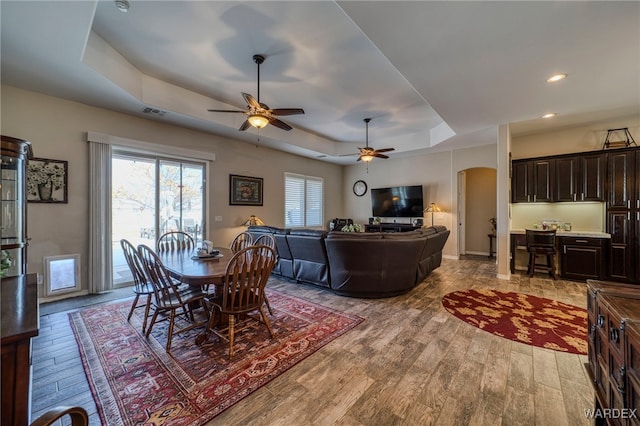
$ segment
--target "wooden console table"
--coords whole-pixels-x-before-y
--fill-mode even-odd
[[[592,280],[587,280],[588,363],[585,365],[595,390],[595,409],[603,413],[609,413],[609,418],[597,418],[595,424],[606,424],[636,425],[640,424],[640,286]]]
[[[492,234],[488,234],[489,242],[489,259],[493,259],[495,257],[496,253],[496,234],[494,233],[490,233]]]
[[[2,426],[23,426],[29,424],[31,395],[31,339],[38,335],[39,321],[39,314],[37,292],[37,274],[30,274],[7,278],[3,278],[0,284],[1,298],[1,326],[0,330],[1,350],[1,394]]]

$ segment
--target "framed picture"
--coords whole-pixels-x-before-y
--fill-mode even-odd
[[[260,178],[236,175],[230,175],[229,204],[232,205],[242,205],[263,206],[263,179]]]
[[[81,291],[80,274],[80,254],[70,254],[72,255],[49,256],[44,258],[45,295],[48,297],[70,292]]]
[[[37,203],[67,203],[68,161],[37,158],[29,159],[27,171],[27,201]]]

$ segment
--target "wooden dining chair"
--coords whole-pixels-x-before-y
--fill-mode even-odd
[[[254,241],[254,245],[265,245],[273,249],[276,254],[276,258],[274,264],[274,268],[278,261],[278,258],[276,248],[275,238],[269,234],[262,234]],[[265,290],[265,294],[263,295],[265,304],[266,305],[270,315],[274,315],[270,305],[267,295]],[[266,290],[266,284],[265,287]]]
[[[234,351],[233,347],[236,328],[236,316],[246,315],[246,320],[257,320],[263,322],[267,328],[271,337],[275,337],[272,327],[264,310],[264,288],[275,263],[275,253],[273,249],[265,245],[254,245],[241,250],[232,257],[226,269],[224,287],[220,293],[209,298],[212,305],[212,311],[209,315],[209,323],[204,333],[196,338],[196,343],[201,344],[207,340],[211,331],[228,340],[229,344],[229,360],[233,357]],[[221,319],[228,316],[227,336],[223,335],[224,329],[219,330],[215,329]],[[256,311],[260,313],[260,319],[254,318],[247,314]]]
[[[209,319],[197,322],[192,311],[194,305],[201,305],[206,312],[205,300],[206,292],[199,286],[185,286],[178,288],[156,253],[146,245],[138,245],[138,250],[147,279],[153,284],[154,294],[153,302],[155,310],[145,336],[149,336],[159,314],[168,315],[169,326],[167,338],[166,351],[170,352],[173,335],[206,325]],[[175,321],[177,316],[182,316],[190,323],[185,327],[175,331]]]
[[[65,418],[65,416],[69,416],[70,423],[65,421],[64,424],[69,424],[72,426],[85,426],[89,425],[89,419],[87,411],[83,407],[77,406],[72,407],[68,406],[58,406],[44,413],[30,424],[30,426],[49,426],[55,424],[62,424],[61,419]]]
[[[141,306],[145,308],[142,330],[144,334],[146,328],[147,320],[149,316],[152,303],[152,297],[154,293],[152,284],[147,281],[142,263],[137,250],[135,246],[125,239],[121,239],[120,242],[127,264],[133,276],[133,290],[135,297],[128,315],[128,321],[130,321],[135,309]],[[145,297],[145,305],[138,305],[140,297]]]
[[[187,250],[191,251],[194,250],[196,245],[193,237],[187,233],[180,231],[171,231],[163,234],[158,239],[156,243],[156,249],[160,252],[182,250]]]
[[[253,243],[253,235],[250,233],[245,231],[237,235],[231,243],[229,248],[231,249],[233,253],[236,253],[247,247],[251,246]]]

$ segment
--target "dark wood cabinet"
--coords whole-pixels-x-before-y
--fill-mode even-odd
[[[538,159],[534,160],[521,160],[513,161],[512,166],[512,202],[552,202],[554,190],[553,186],[555,171],[553,159]]]
[[[628,337],[628,348],[627,375],[628,385],[627,389],[629,405],[632,407],[640,407],[640,321],[630,321],[626,327],[625,332]],[[636,413],[636,416],[630,419],[629,424],[637,426],[640,425],[640,413]]]
[[[608,152],[607,171],[608,194],[607,201],[607,231],[611,236],[610,259],[610,277],[615,280],[640,282],[640,228],[640,156],[638,149],[622,149]]]
[[[531,185],[530,181],[529,164],[527,161],[512,161],[512,168],[511,180],[512,186],[512,202],[516,203],[523,202],[529,202],[531,201],[529,185]]]
[[[601,153],[594,154],[582,155],[578,157],[579,161],[579,169],[578,192],[580,195],[580,201],[605,201],[605,196],[604,187],[606,168],[606,156]]]
[[[555,194],[554,201],[564,202],[587,201],[604,201],[604,192],[603,188],[604,176],[606,169],[606,154],[602,153],[595,154],[586,154],[568,157],[559,157],[555,159],[555,166],[556,170],[555,179]]]
[[[562,278],[582,280],[593,279],[603,279],[605,276],[605,258],[606,254],[605,250],[608,245],[608,240],[604,238],[561,237],[559,239],[560,263],[560,274]]]
[[[38,335],[39,321],[36,274],[7,278],[3,278],[0,286],[1,318],[1,397],[2,425],[22,426],[29,424],[31,394],[31,339]]]
[[[587,318],[589,338],[588,343],[588,359],[587,370],[592,380],[596,395],[595,408],[601,410],[601,414],[608,410],[607,423],[618,425],[638,424],[638,412],[640,400],[638,396],[639,384],[640,352],[639,330],[640,320],[640,289],[631,286],[592,280],[587,281]]]
[[[578,187],[580,179],[579,173],[580,163],[578,157],[569,157],[565,158],[560,158],[555,161],[556,171],[555,191],[556,201],[567,202],[577,201],[579,192]]]

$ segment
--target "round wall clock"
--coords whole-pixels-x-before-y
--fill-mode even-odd
[[[364,195],[367,191],[367,185],[363,180],[359,180],[354,183],[353,187],[353,191],[356,196],[360,197]]]

